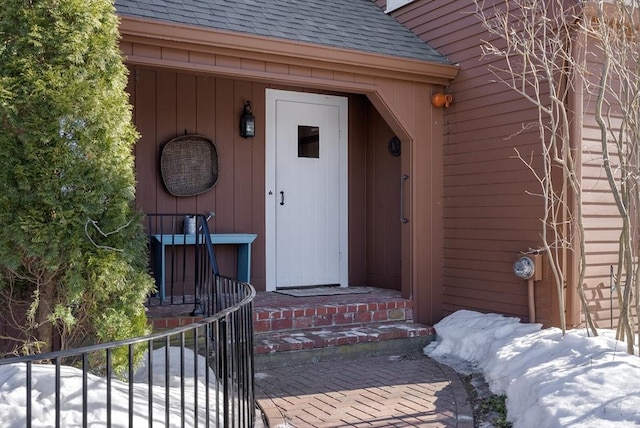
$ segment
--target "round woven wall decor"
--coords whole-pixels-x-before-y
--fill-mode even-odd
[[[213,142],[205,137],[198,135],[185,135],[171,140],[164,145],[161,155],[161,173],[164,184],[168,192],[173,195],[182,197],[198,195],[212,189],[218,177],[218,157],[216,148]]]

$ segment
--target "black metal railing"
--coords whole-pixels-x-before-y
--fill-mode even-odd
[[[150,249],[150,267],[156,282],[157,292],[150,301],[150,305],[177,304],[194,303],[194,299],[198,299],[200,294],[203,290],[210,289],[213,278],[219,275],[219,271],[209,232],[208,221],[213,213],[206,217],[201,214],[147,214],[145,227],[149,237]]]
[[[16,405],[15,420],[2,422],[22,427],[43,426],[59,427],[63,426],[154,427],[253,427],[256,418],[254,385],[252,316],[255,291],[250,284],[219,276],[215,258],[204,216],[198,216],[196,239],[190,254],[184,255],[185,265],[185,279],[193,278],[196,307],[205,316],[200,322],[143,337],[38,355],[0,359],[0,369],[5,387],[11,384]],[[165,294],[166,301],[174,301]]]

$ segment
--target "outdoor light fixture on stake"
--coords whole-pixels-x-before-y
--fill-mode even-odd
[[[249,138],[255,136],[255,118],[251,111],[251,105],[250,101],[246,101],[244,106],[244,110],[241,116],[240,125],[240,135],[244,138]]]

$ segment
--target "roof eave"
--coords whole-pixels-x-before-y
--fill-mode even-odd
[[[366,52],[254,35],[245,33],[225,31],[208,28],[122,15],[120,15],[120,33],[124,41],[137,41],[146,40],[150,43],[166,47],[183,47],[186,43],[191,50],[224,55],[240,56],[244,59],[260,61],[285,63],[305,67],[325,68],[329,70],[365,74],[424,83],[446,85],[458,74],[458,67],[454,65]]]

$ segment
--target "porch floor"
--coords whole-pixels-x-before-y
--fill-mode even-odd
[[[366,289],[367,293],[359,294],[347,294],[319,296],[296,297],[274,292],[258,292],[254,301],[254,307],[256,310],[266,308],[270,308],[305,307],[309,308],[324,305],[373,303],[381,303],[395,301],[402,299],[400,291],[373,287],[352,287],[350,288]]]

